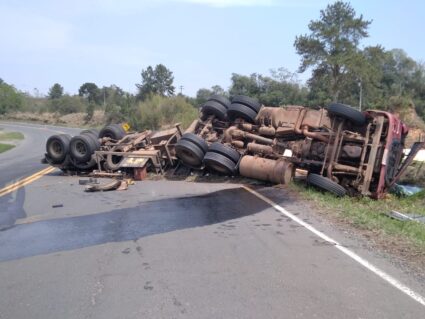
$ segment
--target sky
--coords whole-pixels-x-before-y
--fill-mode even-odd
[[[129,92],[136,92],[135,83],[141,83],[141,70],[150,65],[163,64],[173,71],[175,85],[179,93],[181,85],[184,94],[194,96],[198,89],[219,85],[228,90],[232,73],[247,75],[254,73],[269,74],[270,69],[284,67],[293,73],[297,71],[300,61],[293,45],[296,36],[308,33],[308,22],[320,18],[320,10],[333,1],[311,0],[90,0],[65,1],[61,0],[18,1],[0,0],[0,77],[20,90],[35,94],[37,89],[40,94],[46,94],[53,83],[60,83],[68,93],[75,94],[84,82],[93,82],[100,86],[115,84]],[[362,41],[361,46],[381,44],[387,49],[400,48],[417,61],[425,61],[425,43],[423,35],[425,28],[425,1],[415,0],[361,0],[350,1],[356,12],[373,21],[369,29],[369,38]],[[297,76],[303,83],[309,76],[308,72]]]

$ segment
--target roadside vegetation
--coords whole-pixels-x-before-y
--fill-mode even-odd
[[[0,141],[5,141],[20,140],[24,139],[24,135],[22,133],[18,132],[0,132]]]
[[[0,128],[0,141],[3,142],[12,142],[12,144],[8,143],[0,143],[0,153],[6,152],[7,151],[15,147],[14,142],[24,139],[24,135],[22,133],[18,132],[13,132],[5,131],[4,132],[2,128]]]
[[[338,198],[331,194],[319,191],[312,187],[307,187],[303,184],[295,182],[290,185],[292,189],[297,191],[303,199],[305,199],[319,209],[327,217],[338,222],[342,222],[344,225],[348,224],[358,230],[365,232],[365,236],[371,239],[374,244],[383,245],[391,251],[391,244],[396,248],[403,247],[406,253],[410,252],[419,256],[425,256],[425,224],[414,221],[401,221],[390,218],[385,214],[394,210],[406,214],[420,215],[425,216],[425,190],[411,196],[403,197],[399,197],[390,194],[385,199],[379,200],[374,200],[367,197],[363,197],[355,198],[346,196],[342,198]]]
[[[7,151],[15,147],[15,145],[0,143],[0,153],[6,152]]]

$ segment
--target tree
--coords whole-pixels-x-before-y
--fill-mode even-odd
[[[142,84],[135,84],[139,91],[137,97],[140,100],[144,100],[151,95],[170,96],[174,95],[175,88],[173,85],[174,78],[173,73],[162,64],[157,64],[154,69],[152,66],[148,66],[146,70],[142,70],[141,74],[142,78]]]
[[[8,84],[2,80],[0,83],[0,114],[4,114],[9,112],[18,111],[22,109],[24,105],[24,95],[16,90],[13,86]]]
[[[371,22],[363,19],[363,16],[356,17],[355,10],[347,3],[338,1],[333,4],[327,6],[325,10],[321,10],[320,15],[320,19],[311,21],[308,26],[311,33],[308,35],[297,36],[294,45],[298,54],[301,55],[301,64],[299,68],[300,73],[306,71],[308,68],[313,67],[313,75],[309,83],[310,86],[318,82],[326,85],[327,94],[330,94],[333,101],[339,101],[341,88],[349,82],[352,83],[354,66],[361,57],[358,47],[360,40],[368,36],[367,29]]]
[[[48,98],[51,99],[57,99],[63,96],[63,92],[64,90],[62,86],[59,83],[55,83],[49,90],[48,94]]]
[[[211,87],[211,89],[202,88],[197,91],[196,96],[195,102],[195,106],[198,107],[205,103],[211,95],[220,95],[227,96],[227,92],[220,86],[219,85],[215,85]]]
[[[95,83],[85,82],[79,89],[79,96],[81,96],[85,98],[90,103],[100,104],[102,99],[100,93],[100,91],[98,87]]]
[[[307,105],[306,97],[307,95],[307,89],[296,82],[292,76],[287,77],[277,71],[278,72],[272,72],[272,77],[254,73],[248,76],[232,73],[231,82],[231,86],[229,90],[229,95],[247,95],[258,99],[263,104],[269,106],[277,106],[293,104]]]
[[[86,122],[89,122],[92,118],[94,114],[95,104],[96,104],[100,105],[102,100],[101,92],[97,85],[93,83],[87,82],[86,81],[79,89],[79,95],[86,99],[88,102],[86,109],[87,114],[86,118]]]

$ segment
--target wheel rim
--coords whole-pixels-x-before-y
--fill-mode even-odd
[[[57,156],[61,156],[63,152],[63,150],[62,146],[60,142],[55,140],[51,143],[50,150],[52,154],[52,155]]]
[[[81,154],[79,155],[83,156],[87,154],[87,150],[86,145],[82,142],[78,141],[75,146],[75,148],[78,154]]]

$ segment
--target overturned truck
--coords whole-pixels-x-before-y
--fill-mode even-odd
[[[413,159],[419,149],[423,147],[423,142],[415,143],[406,157],[403,152],[408,129],[396,116],[387,112],[372,110],[360,112],[347,105],[335,103],[326,108],[313,109],[300,106],[270,107],[261,106],[257,101],[245,96],[234,96],[231,102],[219,96],[214,96],[203,105],[201,118],[193,123],[176,146],[176,154],[185,164],[199,168],[204,167],[228,175],[238,173],[247,177],[270,181],[276,183],[286,183],[293,178],[296,167],[307,171],[307,182],[339,196],[359,194],[381,199],[390,187],[396,182]]]
[[[381,199],[400,177],[419,149],[423,147],[423,142],[418,142],[413,145],[409,154],[405,156],[403,152],[408,129],[395,115],[377,110],[371,110],[360,112],[347,105],[335,103],[325,108],[312,109],[300,106],[267,107],[246,96],[235,96],[230,100],[222,96],[214,95],[202,106],[199,119],[195,120],[184,133],[178,125],[175,129],[154,133],[147,131],[117,136],[104,136],[101,131],[97,137],[97,147],[89,150],[90,156],[84,158],[98,172],[109,174],[131,168],[136,176],[140,173],[140,169],[148,167],[160,172],[179,163],[196,170],[206,170],[225,175],[239,175],[280,184],[286,184],[293,178],[296,169],[303,169],[307,175],[307,183],[340,196],[348,195],[363,195]],[[75,148],[71,137],[64,163],[78,170],[79,163],[75,155]],[[66,165],[54,163],[51,159],[48,140],[45,161],[64,169]],[[94,138],[95,133],[81,132]],[[138,161],[134,158],[144,158]]]

